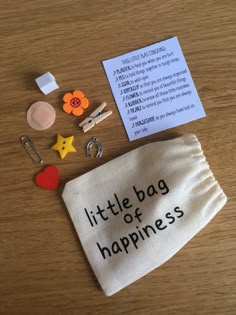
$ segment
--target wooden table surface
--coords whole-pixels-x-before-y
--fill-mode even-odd
[[[138,1],[32,0],[2,1],[0,5],[0,66],[1,106],[0,125],[1,161],[0,165],[1,191],[0,230],[0,314],[7,314],[198,314],[235,314],[236,301],[235,294],[236,285],[235,220],[235,155],[236,89],[236,2],[232,0]],[[63,186],[66,182],[122,154],[149,142],[174,138],[187,132],[195,133],[201,142],[208,161],[217,179],[228,197],[228,202],[219,214],[173,258],[162,266],[111,297],[106,297],[100,288],[85,256],[61,197]],[[101,61],[174,36],[178,37],[193,78],[208,117],[132,142],[128,140],[102,66]],[[86,113],[93,111],[102,101],[107,101],[109,109],[113,109],[113,115],[86,135],[77,126],[78,118],[62,112],[62,94],[80,88],[92,103]],[[33,177],[42,168],[33,164],[18,140],[22,134],[30,135],[47,164],[57,165],[61,173],[61,184],[58,191],[42,190],[34,184]],[[56,123],[47,131],[35,131],[28,126],[26,120],[26,109],[37,100],[47,101],[55,107],[57,114]],[[69,154],[63,161],[49,147],[55,143],[57,133],[75,136],[74,146],[79,150],[76,154]],[[60,88],[45,97],[37,87],[34,78],[48,71],[55,75]],[[85,154],[85,145],[92,136],[97,136],[105,146],[103,158],[88,160]]]

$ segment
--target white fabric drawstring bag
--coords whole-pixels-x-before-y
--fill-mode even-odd
[[[111,295],[115,293],[164,263],[183,247],[187,242],[207,224],[226,203],[227,198],[209,168],[199,142],[195,135],[187,134],[173,140],[151,143],[143,146],[117,158],[67,183],[62,195],[90,264],[100,284],[106,295]]]

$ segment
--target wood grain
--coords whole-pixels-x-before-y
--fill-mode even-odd
[[[0,228],[0,314],[169,314],[235,314],[236,264],[235,241],[235,175],[236,69],[236,2],[232,0],[138,1],[33,0],[0,1],[0,63],[1,109],[0,140],[1,150],[0,163],[1,193]],[[228,203],[212,222],[167,263],[110,298],[104,296],[88,264],[64,205],[60,196],[64,183],[126,152],[148,142],[172,138],[187,132],[195,133],[201,142],[211,168],[228,197]],[[100,61],[159,41],[177,35],[207,114],[206,118],[132,142],[128,141],[102,66]],[[100,102],[107,101],[109,108],[115,113],[90,133],[84,135],[77,127],[77,118],[63,114],[61,97],[66,92],[78,88],[83,90],[92,103],[88,111],[93,111]],[[47,191],[34,186],[33,177],[41,169],[33,164],[19,143],[19,137],[23,134],[30,135],[47,164],[57,165],[60,170],[62,183],[58,192]],[[38,100],[48,101],[53,104],[57,112],[57,119],[54,127],[42,132],[34,131],[26,124],[26,111],[30,104]],[[74,135],[78,154],[70,154],[63,161],[49,148],[55,141],[57,132],[65,136]],[[46,96],[40,93],[34,82],[35,77],[47,71],[53,72],[61,89]],[[104,157],[100,160],[87,160],[83,147],[92,136],[97,136],[104,144]]]

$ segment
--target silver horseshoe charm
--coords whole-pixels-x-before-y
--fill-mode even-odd
[[[92,145],[95,144],[97,146],[98,150],[96,157],[97,158],[98,158],[102,157],[103,149],[102,145],[99,140],[95,137],[90,141],[89,141],[86,148],[86,152],[88,157],[92,157],[91,150]]]

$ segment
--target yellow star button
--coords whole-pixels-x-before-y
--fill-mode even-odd
[[[57,137],[57,143],[52,146],[51,149],[59,152],[61,159],[65,159],[63,158],[68,154],[66,153],[72,152],[76,152],[76,150],[73,146],[72,143],[74,139],[74,136],[72,136],[65,138],[58,134]]]

